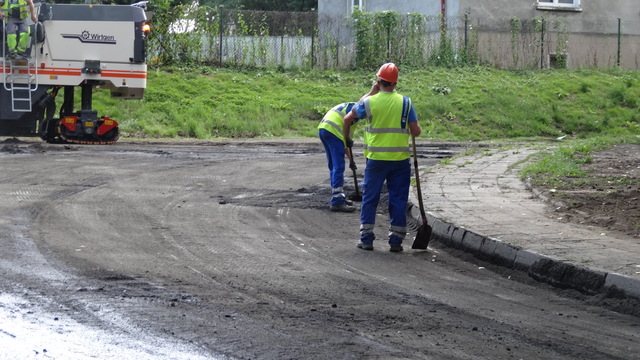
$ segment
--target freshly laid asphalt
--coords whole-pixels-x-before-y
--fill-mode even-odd
[[[617,288],[625,291],[629,295],[640,298],[640,239],[618,234],[612,234],[601,228],[564,222],[549,211],[552,204],[545,200],[543,195],[532,192],[518,176],[518,171],[534,153],[539,152],[542,148],[533,146],[504,149],[493,149],[455,158],[449,163],[427,168],[421,167],[421,186],[427,219],[433,230],[432,242],[438,241],[452,247],[468,251],[485,260],[526,271],[534,278],[559,286],[594,294]],[[411,214],[417,221],[421,219],[417,198],[413,190],[411,197]],[[404,248],[411,247],[409,241]]]

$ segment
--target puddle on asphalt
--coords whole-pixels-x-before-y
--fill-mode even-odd
[[[205,354],[195,346],[170,339],[158,338],[142,333],[114,335],[112,330],[105,331],[88,327],[68,319],[60,319],[18,296],[7,294],[0,294],[0,359],[24,360],[22,359],[60,359],[73,360],[96,359],[107,360],[114,359],[126,359],[149,360],[153,359],[192,360],[207,359],[230,360],[223,356],[213,357],[209,354]]]

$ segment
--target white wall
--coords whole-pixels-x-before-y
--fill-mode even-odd
[[[516,17],[522,19],[531,19],[537,17],[556,17],[565,19],[571,23],[571,32],[601,33],[606,32],[617,33],[617,19],[621,17],[623,24],[623,33],[640,35],[640,1],[636,0],[581,0],[582,11],[553,11],[537,9],[536,0],[460,0],[460,12],[469,13],[471,18],[486,19],[502,19]]]
[[[440,14],[441,0],[402,0],[398,1],[380,0],[364,0],[364,10],[368,12],[372,12],[389,10],[393,10],[399,13],[411,13],[415,12],[425,15],[431,15],[435,16]],[[318,0],[318,10],[319,14],[327,14],[338,15],[342,14],[346,16],[351,13],[350,7],[354,0]],[[446,13],[454,16],[460,14],[460,0],[446,0]]]

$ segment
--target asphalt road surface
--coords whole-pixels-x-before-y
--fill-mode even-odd
[[[4,139],[0,144],[0,359],[421,359],[637,359],[640,355],[640,319],[594,306],[582,295],[534,282],[522,273],[491,265],[434,244],[426,251],[411,250],[409,240],[403,253],[390,253],[386,244],[387,216],[381,206],[374,252],[356,249],[360,216],[328,211],[330,189],[324,153],[319,141],[172,143],[138,143],[123,141],[111,146],[48,145],[37,140]],[[419,143],[419,165],[427,166],[461,149]],[[356,158],[360,175],[365,164],[360,153]],[[347,189],[353,189],[353,179],[346,173]]]

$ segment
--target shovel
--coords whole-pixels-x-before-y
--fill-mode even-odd
[[[362,201],[362,197],[359,190],[358,181],[356,171],[357,168],[355,163],[353,159],[352,149],[353,148],[349,147],[349,152],[348,150],[350,163],[349,167],[352,169],[353,173],[355,189],[355,194],[352,194],[349,196],[350,200],[361,202]]]
[[[420,179],[418,166],[417,159],[417,154],[415,142],[415,137],[412,136],[412,140],[414,163],[417,192],[419,204],[420,213],[422,220],[422,225],[418,228],[416,236],[412,245],[412,249],[417,249],[426,250],[432,234],[432,227],[428,224],[424,208],[421,189],[420,184]]]

